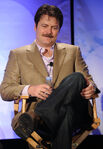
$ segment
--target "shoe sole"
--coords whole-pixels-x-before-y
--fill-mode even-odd
[[[17,125],[15,126],[14,130],[17,135],[23,139],[27,139],[31,134],[33,131],[33,121],[31,117],[26,113],[23,114],[19,117]]]

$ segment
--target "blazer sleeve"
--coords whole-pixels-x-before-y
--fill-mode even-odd
[[[76,54],[75,67],[75,71],[77,72],[81,72],[84,76],[85,78],[89,78],[88,79],[94,86],[96,90],[96,93],[100,93],[100,90],[99,90],[94,82],[92,77],[89,73],[88,67],[83,58],[79,47],[77,47]]]
[[[5,71],[3,80],[0,86],[0,93],[3,100],[8,100],[6,101],[14,100],[18,98],[20,96],[21,92],[25,86],[25,85],[20,84],[21,77],[20,76],[19,66],[18,64],[17,57],[14,51],[12,50],[9,55],[9,57],[7,65]]]

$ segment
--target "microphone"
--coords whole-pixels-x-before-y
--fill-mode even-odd
[[[52,68],[53,66],[53,62],[50,62],[49,64]]]

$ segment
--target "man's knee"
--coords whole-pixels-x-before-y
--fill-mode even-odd
[[[82,73],[78,72],[75,72],[71,74],[64,78],[63,81],[67,81],[74,80],[78,81],[79,80],[83,80],[84,82],[85,79]]]
[[[75,79],[81,79],[85,80],[85,79],[82,73],[78,72],[75,72],[70,75]]]
[[[71,74],[64,78],[60,84],[60,88],[62,85],[62,87],[66,86],[66,89],[69,85],[70,86],[73,88],[74,85],[75,87],[75,85],[79,87],[80,88],[85,88],[86,86],[86,81],[82,73],[78,72],[75,72]]]

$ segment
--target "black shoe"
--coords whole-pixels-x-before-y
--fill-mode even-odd
[[[33,112],[27,112],[23,113],[18,113],[18,114],[14,119],[12,122],[12,125],[13,129],[18,136],[25,140],[26,139],[31,136],[32,132],[35,131],[42,137],[46,139],[47,141],[48,139],[46,138],[50,138],[50,132],[47,126],[44,122],[38,115]]]
[[[17,135],[23,139],[26,139],[31,136],[31,134],[34,130],[34,122],[35,124],[35,130],[37,126],[36,118],[37,120],[38,118],[37,114],[36,116],[35,113],[31,112],[33,113],[24,112],[26,113],[24,113],[20,115],[16,124],[13,129]]]

